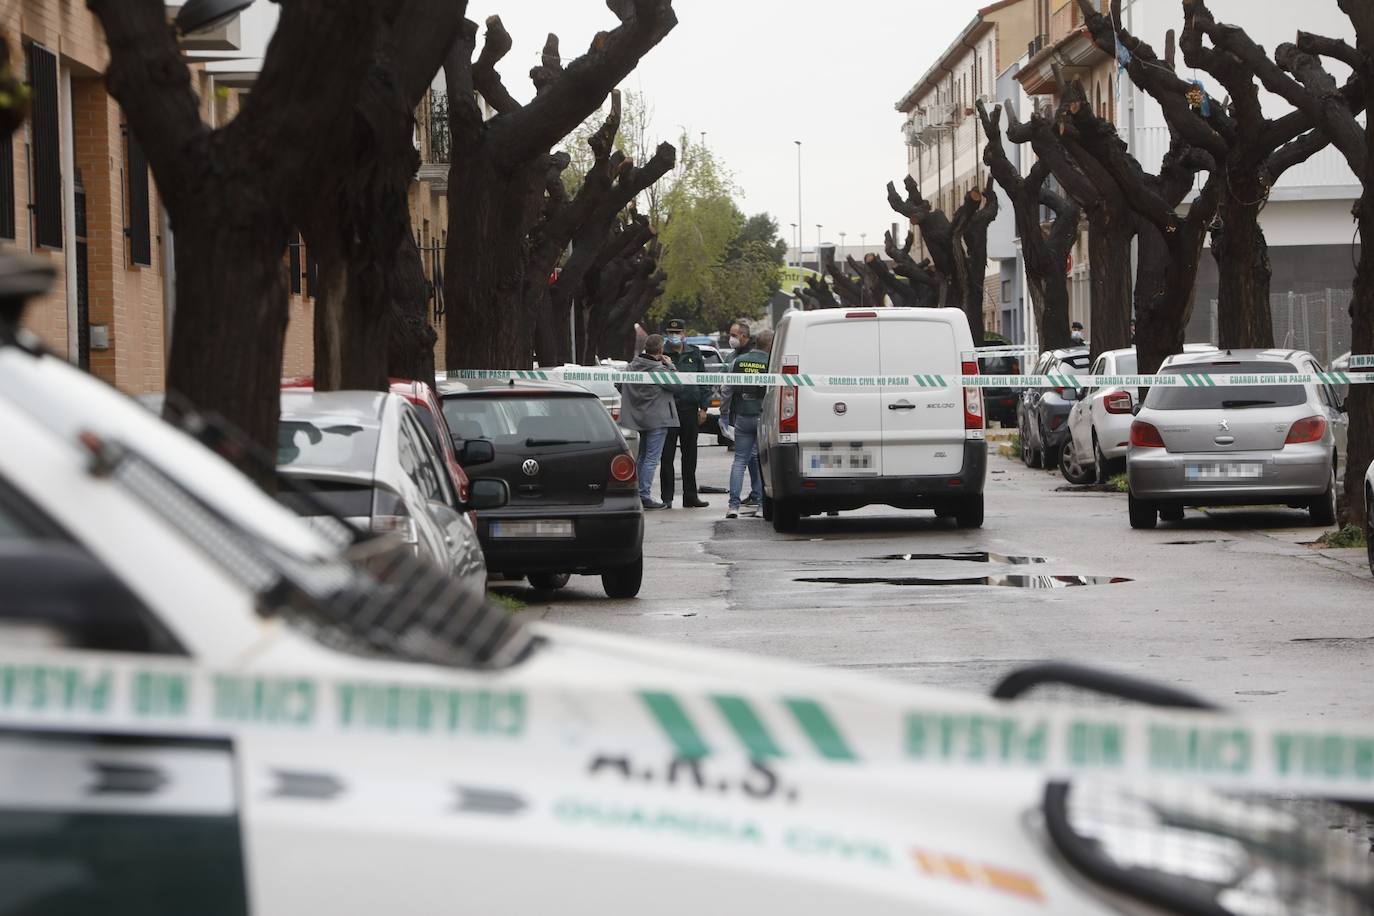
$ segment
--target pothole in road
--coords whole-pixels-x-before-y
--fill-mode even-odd
[[[1166,546],[1185,546],[1232,543],[1232,539],[1199,539],[1197,540],[1181,540],[1160,542]]]
[[[1005,555],[989,552],[956,552],[952,553],[919,553],[897,554],[865,558],[866,560],[881,561],[947,561],[1010,565],[1032,565],[1049,563],[1049,558],[1042,557]]]
[[[800,583],[846,585],[890,585],[908,587],[950,587],[977,586],[1034,589],[1055,589],[1128,583],[1134,580],[1128,578],[1103,576],[1039,575],[1035,576],[1015,575],[995,575],[991,576],[946,579],[942,578],[908,577],[805,577],[792,580]]]
[[[1374,642],[1374,637],[1308,637],[1306,638],[1292,638],[1291,642],[1319,644],[1338,647],[1351,646],[1364,646]]]

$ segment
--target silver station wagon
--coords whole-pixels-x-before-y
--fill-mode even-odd
[[[1186,387],[1152,387],[1132,426],[1127,462],[1130,522],[1133,528],[1154,528],[1158,520],[1181,521],[1186,506],[1277,504],[1309,509],[1314,524],[1334,524],[1341,457],[1345,450],[1347,421],[1344,406],[1334,389],[1325,385],[1270,384],[1262,385]],[[1236,350],[1176,355],[1165,361],[1160,373],[1287,375],[1322,371],[1319,362],[1307,352],[1284,350]]]

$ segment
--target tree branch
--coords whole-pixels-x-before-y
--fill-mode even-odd
[[[493,15],[486,20],[486,37],[480,54],[472,69],[472,77],[476,89],[498,114],[510,114],[521,109],[520,103],[509,93],[496,69],[496,64],[508,54],[513,45],[513,40],[505,28],[499,16]]]
[[[581,121],[589,98],[603,98],[633,70],[643,56],[667,35],[677,23],[671,0],[615,0],[608,4],[622,23],[609,33],[599,34],[589,50],[571,63],[530,103],[494,120],[490,127],[494,143],[505,148],[504,153],[518,161],[549,147],[574,130]]]

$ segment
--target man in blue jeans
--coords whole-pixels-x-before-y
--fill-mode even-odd
[[[743,384],[732,384],[723,387],[721,394],[721,422],[735,428],[735,450],[730,476],[727,519],[738,519],[744,475],[749,473],[752,494],[762,493],[757,457],[757,438],[765,391],[765,387]],[[739,354],[732,364],[730,374],[754,375],[767,373],[773,332],[764,330],[758,335],[756,347]]]

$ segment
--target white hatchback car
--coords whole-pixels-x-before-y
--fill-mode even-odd
[[[1069,418],[1070,438],[1061,455],[1060,469],[1065,479],[1074,484],[1091,483],[1094,477],[1103,479],[1112,474],[1124,472],[1135,405],[1139,397],[1139,388],[1132,386],[1101,386],[1086,389],[1071,411]],[[1133,347],[1102,352],[1093,365],[1089,374],[1096,376],[1136,375],[1138,371],[1136,351]],[[1213,344],[1185,344],[1184,353],[1199,353],[1217,350]]]

